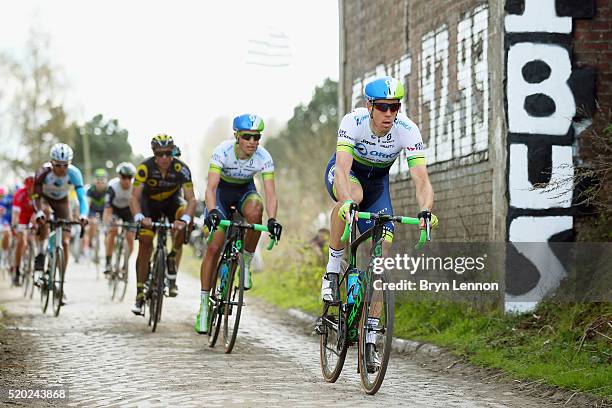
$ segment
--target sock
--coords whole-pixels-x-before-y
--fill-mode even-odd
[[[109,265],[110,265],[111,261],[111,256],[106,256],[106,264]]]
[[[210,291],[210,290],[207,291],[202,289],[201,292],[201,302],[203,302],[209,297]]]
[[[341,260],[345,249],[336,250],[329,246],[329,257],[328,262],[326,268],[326,273],[340,273],[340,268]]]
[[[254,253],[250,252],[249,252],[245,250],[244,253],[245,265],[248,267],[246,268],[250,267],[251,262],[254,256]]]
[[[366,336],[366,343],[376,344],[376,337],[377,333],[376,332],[372,330],[368,330]],[[377,327],[379,322],[379,318],[368,318],[368,327],[373,328]]]

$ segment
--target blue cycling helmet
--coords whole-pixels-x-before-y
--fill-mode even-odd
[[[398,80],[389,76],[378,78],[373,80],[366,85],[364,91],[364,96],[368,101],[372,101],[382,99],[392,99],[401,100],[405,94],[403,84]]]
[[[233,130],[238,132],[241,131],[255,131],[262,132],[264,129],[264,123],[262,118],[257,115],[253,114],[244,114],[234,118],[233,123]]]

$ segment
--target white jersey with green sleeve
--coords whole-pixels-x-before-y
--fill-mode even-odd
[[[255,174],[261,173],[264,180],[270,179],[274,179],[274,166],[272,158],[268,151],[260,145],[249,158],[242,160],[238,159],[236,151],[237,147],[236,141],[228,140],[223,142],[214,150],[211,161],[209,172],[218,173],[223,181],[235,184],[245,184],[251,182]]]
[[[382,168],[390,168],[403,149],[405,148],[410,168],[425,163],[424,147],[421,134],[416,124],[403,113],[398,113],[396,118],[389,132],[383,136],[376,136],[372,131],[370,125],[370,115],[367,108],[358,108],[344,116],[339,127],[336,151],[344,151],[350,153],[355,161],[366,166]]]

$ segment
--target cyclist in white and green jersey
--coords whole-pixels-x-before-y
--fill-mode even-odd
[[[275,219],[278,205],[275,188],[274,175],[274,165],[271,155],[259,143],[264,126],[263,120],[257,115],[246,114],[235,117],[233,124],[236,139],[223,142],[214,150],[208,174],[208,182],[205,195],[206,211],[205,223],[211,231],[217,227],[222,219],[229,219],[231,205],[235,207],[244,217],[248,223],[262,223],[263,209],[263,201],[256,189],[253,178],[258,172],[262,175],[266,201],[266,210],[269,217],[267,225],[272,234],[279,238],[283,227]],[[213,272],[217,265],[224,240],[223,231],[218,230],[208,247],[201,266],[201,302],[194,329],[199,333],[206,333],[208,329],[207,308]],[[250,229],[245,236],[245,290],[252,288],[251,271],[251,263],[261,233]]]
[[[403,85],[397,79],[389,77],[381,77],[370,82],[366,85],[364,94],[367,101],[367,107],[358,108],[343,117],[338,132],[337,147],[328,164],[325,176],[325,182],[329,194],[336,202],[331,217],[331,227],[328,263],[322,281],[321,295],[325,302],[336,303],[341,260],[346,245],[340,240],[346,221],[346,217],[353,202],[358,204],[360,210],[366,212],[392,214],[393,212],[389,188],[389,170],[402,151],[406,151],[410,173],[420,211],[417,216],[421,219],[421,227],[425,228],[424,218],[430,218],[432,227],[437,226],[437,218],[431,212],[434,195],[426,167],[423,142],[419,129],[405,114],[399,112],[404,94]],[[378,358],[375,346],[375,333],[373,330],[366,340],[368,367],[378,365]],[[393,225],[390,221],[384,228],[384,237],[383,252],[387,253],[393,237]],[[363,233],[373,225],[371,220],[358,220],[358,230]],[[376,326],[378,318],[367,323]]]

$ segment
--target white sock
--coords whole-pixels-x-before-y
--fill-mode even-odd
[[[338,250],[332,249],[334,248],[329,247],[329,255],[328,262],[326,268],[326,273],[340,273],[340,268],[341,262],[344,251],[344,249]]]
[[[252,259],[253,259],[255,253],[249,252],[245,250],[244,252],[244,256],[245,264],[247,268],[250,267]]]
[[[206,291],[207,290],[201,290],[201,300],[202,304],[206,299],[208,299],[210,292],[210,290]]]
[[[366,343],[376,344],[376,338],[377,332],[372,330],[368,330],[366,336]],[[368,327],[373,328],[377,327],[379,322],[379,318],[368,318]]]

